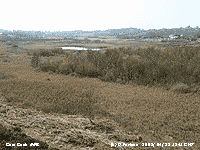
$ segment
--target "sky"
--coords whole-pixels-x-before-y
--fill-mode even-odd
[[[85,31],[102,30],[112,29],[131,28],[129,27],[147,30],[150,29],[175,28],[186,27],[190,25],[192,27],[200,26],[199,12],[200,0],[122,0],[67,0],[6,0],[1,2],[1,7],[0,12],[1,18],[0,25],[0,29],[8,30],[41,31],[68,31],[81,30]]]

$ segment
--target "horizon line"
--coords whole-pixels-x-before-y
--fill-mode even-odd
[[[74,30],[61,30],[63,31],[57,30],[51,30],[53,31],[47,30],[23,30],[17,29],[19,30],[13,29],[14,30],[0,29],[0,30],[13,31],[33,31],[48,32],[67,32],[65,31],[72,32],[80,31],[87,32],[101,31],[114,30],[125,29],[129,29],[133,28],[131,29],[146,30],[152,30],[156,29],[154,30],[167,29],[174,29],[185,28],[189,27],[190,28],[197,28],[200,26],[190,27],[192,26],[188,26],[186,27],[173,27],[169,28],[165,27],[166,28],[162,27],[164,28],[154,28],[144,29],[131,27],[123,28],[115,28],[103,30],[96,30],[98,29],[94,30],[76,30],[78,29]]]

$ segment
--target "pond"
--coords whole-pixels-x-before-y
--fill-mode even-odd
[[[88,49],[96,51],[100,50],[101,49],[96,49],[98,48],[94,49],[81,47],[60,47],[64,50],[90,50]]]
[[[63,49],[61,50],[64,50],[65,54],[61,54],[60,56],[62,56],[66,55],[66,53],[79,51],[83,50],[86,51],[87,50],[98,51],[102,49],[94,48],[95,49],[90,48],[78,47],[59,47]],[[35,49],[37,50],[27,50],[32,56],[34,52],[39,52],[42,50],[38,49],[39,50]],[[60,57],[58,56],[51,56],[54,57]]]

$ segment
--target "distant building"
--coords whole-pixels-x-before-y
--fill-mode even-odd
[[[10,36],[6,36],[2,34],[0,34],[0,41],[6,41],[11,40],[11,37]]]

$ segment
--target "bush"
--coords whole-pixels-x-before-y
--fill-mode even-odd
[[[106,74],[101,78],[102,81],[111,82],[116,82],[117,78],[119,75],[115,69],[112,69],[108,70]]]
[[[134,80],[143,84],[153,83],[160,83],[164,84],[181,81],[181,82],[189,85],[191,81],[188,80],[191,76],[198,75],[200,71],[198,65],[200,62],[198,58],[200,54],[199,53],[199,47],[195,48],[187,47],[172,47],[163,51],[159,49],[154,47],[150,47],[143,49],[139,48],[134,51],[133,52],[132,47],[124,48],[120,47],[119,49],[106,49],[105,53],[101,53],[98,51],[77,51],[69,53],[63,62],[59,63],[59,62],[43,64],[40,64],[41,69],[44,71],[60,72],[64,74],[76,73],[78,75],[82,77],[85,76],[96,78],[99,76],[105,78],[101,80],[110,81],[117,81],[117,78],[120,78],[126,82],[132,80]],[[32,59],[32,63],[35,67],[39,65],[39,56],[41,54],[34,54],[34,57]],[[54,51],[54,53],[59,53],[60,49]]]
[[[53,58],[51,59],[52,58],[48,58],[47,61],[45,61],[41,63],[40,64],[39,66],[41,71],[47,72],[51,71],[50,72],[56,73],[60,72],[60,68],[61,64],[63,61],[61,60],[57,60]]]
[[[89,68],[86,70],[86,74],[85,75],[91,78],[98,78],[100,75],[102,78],[103,75],[102,71],[94,69],[95,68]]]
[[[35,52],[34,51],[33,56],[31,59],[31,65],[33,68],[37,68],[38,67],[40,62],[39,55],[39,54]]]

